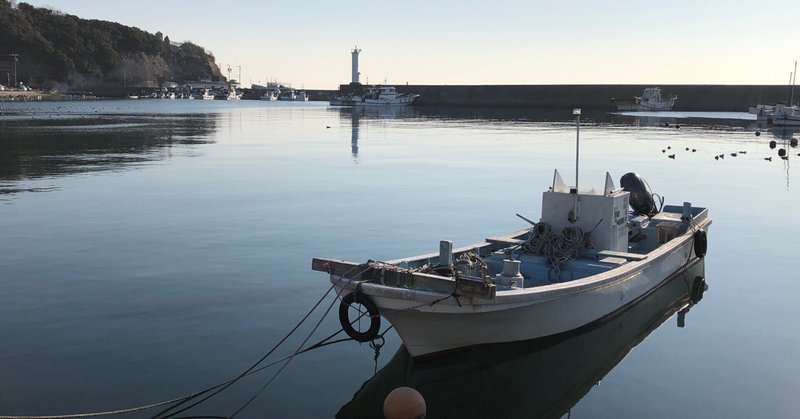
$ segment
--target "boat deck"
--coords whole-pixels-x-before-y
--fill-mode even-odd
[[[555,270],[548,257],[519,251],[531,234],[531,229],[522,230],[507,236],[489,237],[482,243],[454,250],[454,259],[458,259],[462,254],[472,251],[483,258],[492,277],[502,273],[504,259],[520,260],[520,272],[525,278],[522,284],[518,283],[514,284],[518,289],[521,285],[525,288],[549,285],[555,282],[565,282],[587,277],[611,270],[628,263],[643,261],[647,258],[647,254],[676,237],[686,232],[690,224],[683,221],[683,207],[666,205],[659,214],[650,217],[629,215],[629,241],[628,252],[589,249],[580,251],[576,257],[571,257]],[[387,262],[406,268],[419,268],[436,265],[439,260],[439,253],[433,253],[411,258],[391,261]],[[692,208],[692,216],[697,217],[706,210],[702,208]],[[497,283],[497,291],[511,289],[511,286]]]

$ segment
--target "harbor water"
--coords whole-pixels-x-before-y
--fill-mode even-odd
[[[54,415],[122,409],[176,398],[233,379],[279,343],[331,286],[326,275],[311,270],[311,257],[329,257],[361,262],[436,252],[441,239],[461,246],[528,227],[515,213],[537,220],[543,191],[552,185],[554,168],[574,184],[575,123],[569,110],[450,108],[342,109],[319,103],[129,100],[0,104],[0,415]],[[431,419],[453,411],[466,418],[500,411],[504,417],[641,418],[794,417],[800,409],[800,363],[795,362],[800,340],[796,303],[800,290],[793,258],[800,248],[798,148],[790,145],[797,133],[763,129],[746,113],[658,113],[617,115],[585,112],[580,123],[580,187],[603,188],[607,170],[616,182],[626,172],[638,172],[668,204],[708,207],[713,220],[702,274],[709,286],[701,301],[678,319],[674,302],[681,293],[669,288],[600,327],[554,342],[501,345],[420,364],[413,363],[391,329],[378,355],[369,345],[348,341],[315,349],[246,377],[183,415],[229,416],[258,394],[237,417],[373,417],[391,387],[414,385],[426,396]],[[266,360],[277,361],[320,340],[340,330],[335,305],[312,334],[314,326],[334,300],[329,294],[307,322]],[[151,417],[159,408],[123,416]]]

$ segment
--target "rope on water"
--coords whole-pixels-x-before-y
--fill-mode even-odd
[[[353,276],[358,277],[369,268],[361,265],[356,265],[345,273],[339,276],[339,279],[329,287],[323,295],[297,324],[269,351],[257,361],[242,373],[211,394],[192,404],[177,411],[170,413],[166,416],[162,416],[171,410],[176,408],[187,401],[183,401],[176,405],[162,411],[151,418],[154,419],[166,419],[174,416],[200,404],[223,391],[255,369],[259,365],[281,345],[305,322],[340,281],[349,274],[359,267],[363,269]],[[298,353],[294,353],[287,359],[291,360]],[[330,310],[330,306],[326,313]]]
[[[193,393],[172,399],[134,407],[96,412],[77,413],[58,415],[42,415],[38,416],[28,415],[0,415],[0,419],[71,419],[119,415],[139,412],[165,406],[173,405],[151,417],[154,418],[170,418],[198,405],[223,391],[241,379],[245,377],[285,361],[297,355],[325,346],[351,340],[348,338],[327,342],[343,331],[341,330],[313,345],[305,349],[297,351],[291,355],[266,365],[258,366],[291,336],[310,316],[341,280],[357,268],[361,268],[363,270],[352,276],[359,277],[366,270],[362,264],[354,267],[340,277],[323,295],[312,308],[273,348],[247,369],[236,377],[224,382]],[[188,402],[209,392],[213,392],[200,400],[180,410],[170,413],[169,412]],[[217,416],[193,416],[192,417],[216,418]]]

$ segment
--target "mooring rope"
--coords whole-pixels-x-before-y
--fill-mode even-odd
[[[72,419],[109,416],[134,413],[169,405],[173,405],[150,418],[157,419],[173,418],[177,415],[208,400],[228,388],[241,379],[311,350],[337,343],[352,340],[349,338],[326,342],[342,332],[341,330],[305,349],[296,351],[291,355],[266,365],[258,366],[289,338],[310,316],[341,280],[360,267],[364,269],[352,276],[359,277],[369,268],[362,265],[357,265],[341,275],[296,325],[276,344],[262,357],[243,372],[234,378],[202,390],[172,399],[134,407],[95,412],[90,412],[56,415],[0,415],[0,419]],[[180,410],[168,413],[172,410],[188,402],[209,392],[214,392]],[[217,418],[219,416],[196,416],[191,417]]]

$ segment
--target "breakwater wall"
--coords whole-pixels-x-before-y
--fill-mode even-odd
[[[788,102],[790,91],[788,86],[764,85],[451,85],[397,85],[398,92],[421,94],[414,104],[424,106],[522,107],[539,108],[580,108],[611,110],[611,98],[630,99],[641,95],[645,87],[660,87],[664,96],[678,95],[678,99],[674,106],[674,111],[747,111],[748,107],[759,103],[772,104],[780,102]],[[800,96],[800,88],[798,88],[796,98]]]

